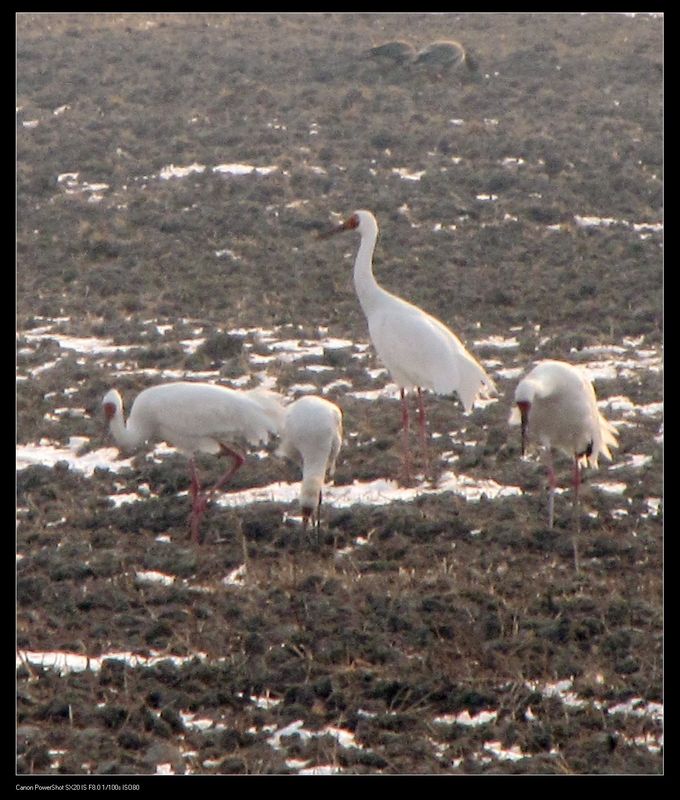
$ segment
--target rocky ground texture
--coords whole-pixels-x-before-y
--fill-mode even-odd
[[[464,774],[659,774],[662,770],[662,17],[646,14],[390,13],[19,14],[17,20],[17,443],[58,455],[17,466],[17,772],[24,774]],[[186,461],[173,453],[135,454],[130,463],[82,468],[85,459],[112,446],[98,407],[105,391],[115,384],[129,401],[145,386],[178,376],[251,386],[265,379],[290,398],[313,389],[340,404],[345,416],[346,439],[318,538],[301,531],[294,500],[213,506],[206,517],[204,544],[187,542]],[[370,208],[382,226],[374,264],[378,280],[448,323],[496,378],[500,397],[465,416],[455,398],[427,398],[435,477],[395,502],[338,502],[342,489],[396,477],[400,458],[399,405],[368,343],[368,331],[350,280],[356,241],[349,235],[322,243],[315,234],[358,208]],[[613,461],[586,475],[581,522],[581,570],[574,571],[568,460],[561,460],[556,527],[545,527],[545,477],[538,459],[520,460],[518,431],[507,425],[516,380],[536,359],[567,359],[591,370],[603,412],[618,425],[620,444]],[[404,40],[419,49],[440,38],[461,41],[476,68],[428,69],[379,61],[368,52],[385,41]],[[300,479],[297,469],[268,453],[251,454],[226,494]],[[486,492],[439,491],[452,473]],[[200,461],[207,478],[220,474],[215,458]]]

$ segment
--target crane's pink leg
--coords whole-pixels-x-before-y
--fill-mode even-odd
[[[548,525],[549,529],[553,529],[554,519],[554,502],[555,490],[557,485],[555,473],[552,460],[552,456],[550,452],[548,452],[548,463],[547,467],[548,473],[549,493],[548,498]]]
[[[319,499],[316,512],[316,531],[317,543],[319,540],[320,527],[321,507],[323,494],[321,490],[319,492]]]
[[[319,500],[316,508],[309,511],[306,510],[303,514],[303,529],[305,532],[310,524],[315,535],[317,544],[318,544],[319,540],[321,526],[320,523],[322,496],[321,490],[319,493]]]
[[[401,388],[400,393],[401,398],[402,414],[403,442],[403,482],[407,487],[411,482],[411,464],[409,444],[409,415],[408,404],[404,388]]]
[[[192,499],[192,507],[190,519],[189,537],[198,542],[200,537],[200,523],[207,505],[207,500],[202,492],[194,458],[192,457],[189,462],[190,468],[191,484],[190,488]]]
[[[420,443],[424,465],[424,472],[426,479],[430,474],[430,462],[427,435],[426,426],[426,419],[423,395],[421,388],[418,386],[419,420],[419,425]]]
[[[581,532],[580,521],[580,502],[579,489],[581,481],[581,469],[579,461],[579,456],[575,454],[574,463],[573,481],[574,483],[574,503],[575,525],[575,532],[572,539],[574,558],[574,564],[576,572],[579,572],[578,538]]]
[[[234,475],[244,462],[244,456],[221,442],[219,455],[229,455],[233,461],[229,469],[225,472],[211,489],[206,492],[201,491],[194,459],[190,459],[191,475],[192,511],[190,519],[190,537],[196,542],[200,542],[200,523],[210,501],[218,490]]]
[[[197,496],[200,492],[200,483],[198,478],[198,474],[196,469],[195,458],[191,457],[189,461],[191,482],[191,490],[192,502],[195,506]]]
[[[581,470],[578,456],[575,456],[574,461],[573,481],[574,483],[574,496],[575,504],[578,504],[579,500],[579,489],[581,481]]]
[[[220,450],[219,455],[229,455],[233,460],[231,467],[227,470],[212,488],[210,491],[211,496],[215,494],[224,484],[228,482],[243,464],[245,460],[244,456],[240,453],[227,445],[220,443]]]

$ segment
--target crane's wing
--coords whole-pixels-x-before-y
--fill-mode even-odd
[[[179,448],[190,452],[199,449],[208,452],[217,452],[220,441],[231,439],[242,439],[253,445],[267,440],[270,434],[276,434],[279,429],[272,408],[264,409],[260,403],[274,403],[271,399],[256,401],[247,393],[212,384],[195,384],[188,382],[179,382],[156,387],[155,391],[139,397],[131,414],[135,412],[155,421],[156,434]]]
[[[433,317],[414,306],[403,301],[389,304],[386,309],[369,320],[370,333],[378,355],[400,385],[409,388],[417,386],[429,389],[441,394],[457,393],[466,411],[471,409],[475,399],[482,393],[496,391],[493,382],[481,366],[468,352],[455,334]]]
[[[342,444],[342,432],[338,430],[338,432],[331,442],[331,450],[329,456],[327,469],[329,478],[333,478],[335,471],[337,458]]]
[[[603,455],[608,460],[613,460],[609,447],[618,448],[618,430],[601,413],[598,408],[596,394],[592,382],[585,373],[580,372],[588,407],[588,412],[591,422],[593,442],[592,453],[587,459],[597,468],[599,454]]]

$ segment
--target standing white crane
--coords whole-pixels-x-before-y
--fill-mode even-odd
[[[327,473],[330,478],[334,474],[336,460],[342,444],[342,412],[337,405],[321,397],[308,395],[300,398],[289,405],[286,409],[283,426],[282,441],[278,451],[280,455],[302,462],[302,480],[300,494],[300,504],[305,528],[310,521],[318,528],[320,524],[320,510],[322,498],[322,489]]]
[[[545,448],[549,482],[548,527],[553,528],[556,481],[551,452],[554,448],[573,458],[574,505],[578,534],[580,530],[579,505],[579,489],[582,466],[597,467],[600,454],[611,461],[610,447],[618,447],[616,428],[602,416],[597,406],[596,395],[591,381],[582,370],[565,362],[553,360],[540,361],[519,383],[515,392],[516,407],[511,414],[510,424],[521,424],[522,457],[526,451],[528,440],[534,440]],[[577,541],[574,537],[574,561],[578,571]]]
[[[135,400],[126,423],[122,399],[117,389],[112,389],[103,397],[102,405],[111,432],[119,447],[130,450],[152,441],[165,441],[189,458],[192,504],[189,535],[198,543],[200,523],[210,498],[232,477],[244,462],[245,457],[234,445],[234,440],[243,440],[252,446],[267,441],[269,437],[280,433],[285,412],[281,397],[275,393],[260,389],[241,391],[213,384],[188,382],[170,382],[144,389]],[[232,465],[208,492],[201,489],[194,456],[199,452],[230,456]]]
[[[481,395],[495,392],[495,385],[482,367],[465,348],[457,336],[442,323],[421,309],[380,287],[373,274],[372,259],[378,234],[377,220],[369,210],[359,210],[354,212],[346,221],[320,236],[324,238],[347,230],[356,230],[361,238],[354,266],[354,284],[359,301],[367,319],[371,338],[378,355],[400,388],[404,445],[405,480],[410,483],[409,418],[406,390],[416,388],[418,396],[421,447],[426,452],[426,423],[422,389],[428,389],[438,394],[449,394],[456,392],[466,412],[471,410],[476,399]]]

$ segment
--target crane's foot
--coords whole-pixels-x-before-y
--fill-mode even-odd
[[[549,491],[548,500],[548,528],[552,530],[554,526],[554,502],[555,492],[553,487],[550,487]]]
[[[576,534],[572,537],[572,541],[574,564],[576,574],[579,574],[580,570],[580,563],[578,545],[578,537]]]
[[[410,462],[403,464],[400,472],[398,482],[401,487],[406,488],[413,487],[416,483],[412,471],[411,467]]]
[[[423,462],[423,475],[425,480],[434,485],[436,485],[437,480],[437,476],[432,466],[432,462],[429,455],[429,449],[426,449],[423,453],[422,464]]]

